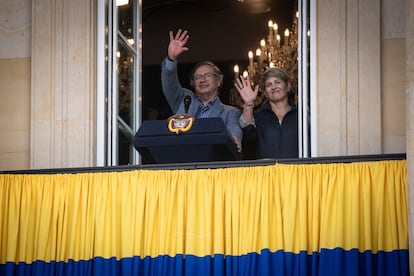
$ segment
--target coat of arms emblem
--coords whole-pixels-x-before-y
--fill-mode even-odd
[[[187,114],[183,115],[178,114],[172,116],[168,118],[168,128],[170,132],[173,132],[177,134],[177,135],[183,132],[185,132],[191,129],[192,125],[193,125],[194,119],[192,116]]]

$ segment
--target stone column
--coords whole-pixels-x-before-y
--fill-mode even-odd
[[[31,81],[31,120],[30,165],[32,169],[70,167],[82,167],[94,165],[95,78],[96,47],[95,45],[96,15],[95,0],[75,0],[71,1],[59,0],[40,0],[32,2],[32,52]]]
[[[317,135],[316,150],[318,156],[357,155],[381,153],[382,142],[381,129],[381,63],[380,2],[373,0],[362,1],[354,0],[318,0],[316,8],[317,17],[315,26],[316,56],[312,62],[316,62],[315,82],[316,91],[315,104]]]

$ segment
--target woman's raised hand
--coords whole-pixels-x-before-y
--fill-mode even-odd
[[[255,85],[254,90],[251,84],[249,76],[248,75],[245,79],[243,76],[240,76],[236,81],[234,84],[235,87],[239,93],[245,105],[253,105],[256,98],[257,98],[259,85]]]

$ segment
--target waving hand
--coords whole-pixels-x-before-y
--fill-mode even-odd
[[[171,59],[176,60],[179,55],[185,51],[186,51],[190,50],[185,46],[189,39],[189,36],[187,30],[182,31],[184,30],[179,29],[175,35],[175,37],[172,31],[169,32],[170,40],[168,47],[168,57]]]
[[[248,78],[244,78],[243,76],[239,76],[241,77],[235,81],[234,86],[237,90],[242,98],[245,105],[253,105],[256,98],[258,94],[258,90],[259,86],[257,85],[253,88],[251,84],[249,76],[246,77]]]

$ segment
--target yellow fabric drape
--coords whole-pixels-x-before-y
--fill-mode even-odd
[[[144,170],[117,172],[39,175],[23,174],[0,174],[0,263],[15,262],[88,260],[97,256],[108,258],[140,257],[165,255],[188,254],[203,256],[218,254],[237,256],[266,249],[272,252],[279,250],[296,253],[300,251],[319,252],[321,248],[342,248],[346,250],[357,248],[361,253],[370,249],[373,253],[408,248],[406,165],[405,160],[368,162],[340,164],[314,164],[282,165],[218,169],[182,170]]]

